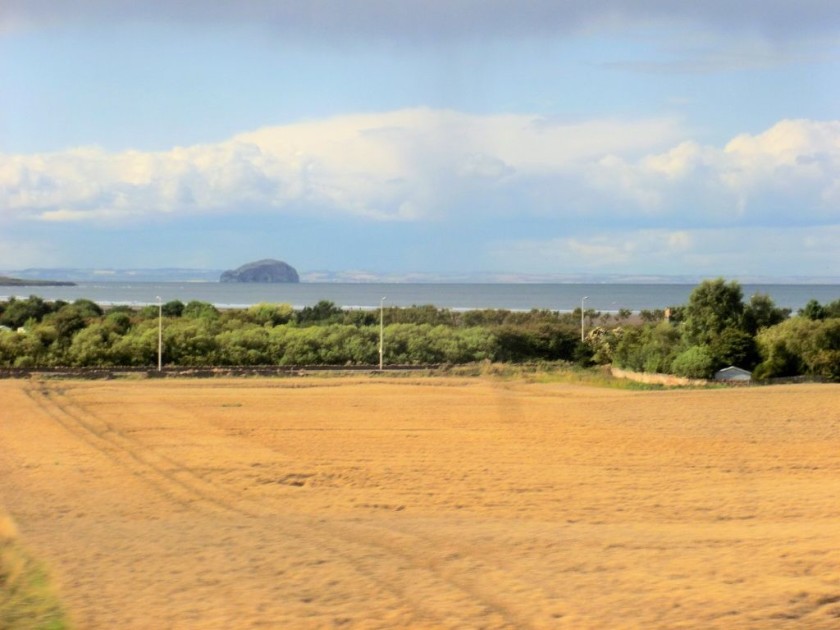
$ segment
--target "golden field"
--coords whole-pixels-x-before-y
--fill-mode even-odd
[[[820,385],[634,392],[556,383],[469,378],[318,378],[76,382],[51,380],[0,381],[0,511],[11,513],[28,548],[48,565],[76,628],[730,628],[840,628],[840,385]]]

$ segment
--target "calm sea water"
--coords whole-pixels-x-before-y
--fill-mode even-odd
[[[104,305],[115,304],[144,305],[157,303],[157,295],[165,302],[177,299],[185,303],[191,300],[206,301],[221,307],[243,307],[262,302],[289,303],[297,309],[326,299],[342,307],[369,309],[378,308],[382,297],[389,306],[434,305],[442,308],[461,309],[494,308],[516,310],[545,309],[571,311],[580,306],[582,298],[587,297],[584,306],[605,312],[626,308],[635,311],[661,308],[685,303],[695,285],[685,284],[451,284],[317,283],[283,284],[175,283],[149,283],[97,282],[68,287],[0,287],[0,299],[37,295],[47,300],[87,298]],[[745,299],[758,292],[770,295],[777,306],[798,310],[812,298],[824,303],[840,299],[840,285],[757,285],[743,284]]]

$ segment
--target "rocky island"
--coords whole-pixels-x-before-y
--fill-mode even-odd
[[[223,272],[220,278],[220,282],[261,283],[299,283],[299,277],[298,272],[285,262],[271,259],[266,259],[243,265],[236,269]]]

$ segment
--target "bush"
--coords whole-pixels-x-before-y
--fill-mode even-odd
[[[160,307],[163,316],[168,317],[182,317],[185,307],[185,305],[179,300],[173,300],[167,302]]]
[[[219,315],[218,309],[213,305],[209,303],[196,300],[192,300],[186,305],[183,310],[182,316],[186,318],[195,319],[217,319]]]
[[[262,325],[266,325],[275,326],[285,324],[292,320],[294,312],[291,306],[287,304],[258,303],[248,308],[246,312],[247,317],[253,322]]]
[[[730,328],[725,330],[712,342],[708,348],[713,360],[713,368],[718,369],[732,365],[751,370],[759,363],[760,359],[755,341],[753,336],[740,330]]]
[[[37,323],[41,321],[44,316],[53,311],[52,307],[42,299],[36,296],[31,296],[25,300],[18,300],[11,298],[0,316],[0,325],[5,325],[15,330],[25,325],[27,321],[32,320]]]
[[[768,378],[793,376],[806,373],[807,369],[807,357],[814,353],[813,345],[821,322],[803,317],[794,317],[775,326],[764,329],[758,333],[756,340],[762,361],[756,368],[755,378]]]
[[[700,346],[692,346],[678,355],[674,360],[671,366],[672,373],[676,375],[688,378],[703,379],[711,377],[713,372],[713,359],[706,347]]]

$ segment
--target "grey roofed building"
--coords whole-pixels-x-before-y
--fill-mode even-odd
[[[725,381],[751,381],[751,372],[734,366],[730,366],[717,371],[714,375],[714,380]]]

